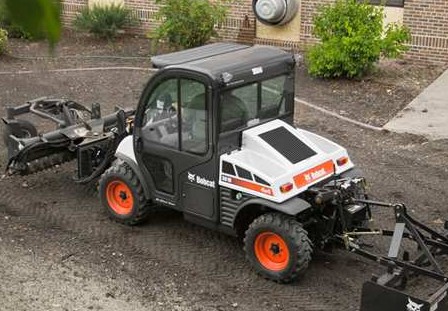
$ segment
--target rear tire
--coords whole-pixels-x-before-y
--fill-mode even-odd
[[[246,232],[244,242],[244,249],[248,260],[259,274],[268,279],[281,283],[288,283],[294,281],[306,270],[311,259],[312,249],[312,243],[308,237],[308,233],[297,220],[291,217],[280,213],[269,213],[260,216],[253,221]]]
[[[112,165],[102,176],[99,182],[99,192],[101,201],[109,216],[116,221],[128,225],[136,225],[146,220],[151,208],[150,202],[145,196],[141,183],[136,174],[128,164],[121,160],[116,160]]]

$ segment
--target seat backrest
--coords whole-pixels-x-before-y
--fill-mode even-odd
[[[221,132],[228,131],[244,125],[247,121],[249,113],[246,106],[242,100],[238,97],[232,94],[225,94],[221,101],[221,105],[220,109],[221,113]]]

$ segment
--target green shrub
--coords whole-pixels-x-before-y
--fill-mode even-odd
[[[172,46],[176,48],[190,48],[203,45],[213,37],[218,36],[214,26],[221,24],[225,20],[227,13],[227,8],[218,1],[211,2],[208,0],[156,0],[156,4],[162,4],[156,16],[161,23],[154,32],[153,37],[158,40],[165,40]]]
[[[9,37],[37,40],[47,38],[51,48],[59,40],[61,32],[61,24],[60,15],[61,9],[60,5],[61,0],[0,0],[0,26],[8,31]]]
[[[41,36],[33,37],[30,33],[26,32],[22,27],[13,22],[8,11],[6,9],[6,4],[4,0],[0,0],[0,28],[4,29],[8,32],[8,36],[11,38],[35,39],[39,39],[43,37]]]
[[[120,33],[124,32],[124,27],[133,25],[136,23],[136,19],[132,15],[130,10],[120,5],[113,4],[109,5],[95,5],[90,8],[86,6],[74,20],[74,25],[77,30],[84,31],[94,34],[99,37],[104,38],[111,39],[115,37]]]
[[[405,27],[395,24],[390,24],[384,31],[383,26],[383,7],[375,6],[355,0],[338,0],[332,5],[321,7],[320,11],[314,20],[314,34],[321,42],[312,47],[307,54],[308,72],[313,75],[323,77],[346,77],[350,78],[360,76],[368,72],[381,57],[396,58],[407,50],[406,42],[410,39],[410,33]]]
[[[8,40],[8,32],[5,30],[0,28],[0,55],[4,54],[6,52]]]

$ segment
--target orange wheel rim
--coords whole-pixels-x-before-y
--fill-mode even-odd
[[[119,215],[127,215],[131,213],[133,208],[134,200],[132,192],[128,185],[122,181],[117,180],[110,182],[107,186],[106,193],[106,197],[109,205],[112,210]]]
[[[256,257],[262,266],[267,269],[273,271],[279,271],[283,270],[288,266],[290,255],[288,247],[286,243],[283,238],[279,235],[272,232],[263,232],[258,235],[254,243],[254,248]]]

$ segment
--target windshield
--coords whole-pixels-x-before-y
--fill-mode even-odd
[[[259,123],[279,116],[285,114],[285,106],[287,95],[293,93],[292,87],[287,83],[289,78],[286,74],[272,79],[257,82],[223,92],[221,96],[220,107],[220,131],[223,132],[239,129],[254,125]]]

